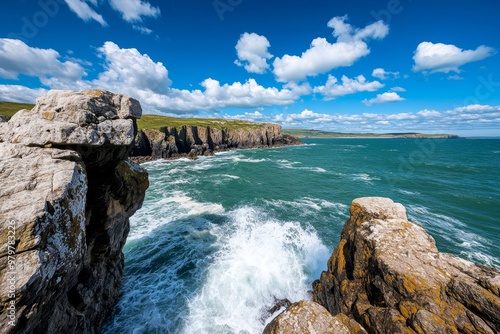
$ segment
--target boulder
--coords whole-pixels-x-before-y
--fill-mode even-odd
[[[334,317],[322,306],[312,301],[301,301],[291,305],[288,309],[280,314],[269,323],[264,329],[263,334],[355,334],[361,334],[366,333],[360,326],[346,316],[341,314]]]
[[[37,99],[37,103],[32,110],[20,110],[10,120],[9,142],[27,145],[47,146],[74,145],[103,146],[107,145],[130,146],[133,142],[135,136],[134,119],[140,117],[142,112],[139,102],[129,97],[100,90],[91,90],[79,92],[60,90],[54,90]]]
[[[420,226],[408,221],[404,207],[386,198],[361,198],[352,201],[351,214],[343,229],[340,242],[328,262],[328,268],[313,285],[314,300],[325,307],[332,315],[343,314],[357,321],[370,333],[500,333],[500,270],[475,264],[452,255],[439,252],[432,237]]]
[[[92,90],[83,92],[53,91],[38,99],[33,111],[19,111],[9,122],[0,124],[0,222],[1,226],[0,239],[0,333],[98,333],[118,298],[124,263],[122,250],[129,230],[129,218],[142,204],[148,183],[147,171],[126,160],[136,131],[135,120],[141,113],[139,103],[128,97],[103,91]]]

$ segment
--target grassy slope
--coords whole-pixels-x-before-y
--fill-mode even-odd
[[[247,121],[218,119],[194,118],[178,118],[155,115],[150,115],[146,114],[141,117],[141,119],[137,120],[138,128],[159,129],[163,127],[180,127],[185,125],[188,126],[198,126],[215,128],[219,129],[224,128],[230,129],[251,128],[260,128],[264,125]]]
[[[33,104],[11,103],[13,102],[0,102],[0,115],[6,116],[8,120],[9,119],[18,111],[22,109],[26,109],[31,110],[34,106]]]
[[[145,128],[154,129],[159,129],[163,127],[180,127],[185,125],[188,126],[201,126],[221,129],[222,128],[234,129],[245,128],[259,128],[263,126],[262,124],[239,120],[212,119],[194,118],[178,118],[145,114],[137,122],[139,129]],[[0,115],[4,115],[9,119],[18,111],[22,109],[31,109],[35,106],[32,104],[26,104],[6,102],[0,102]]]

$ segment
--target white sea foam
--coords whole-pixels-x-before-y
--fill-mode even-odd
[[[332,222],[336,221],[340,222],[347,217],[348,211],[348,206],[344,204],[330,202],[323,199],[307,197],[303,197],[292,201],[280,200],[265,200],[266,205],[279,211],[283,210],[294,215],[309,219],[316,219],[325,220],[325,217],[330,218]],[[336,219],[340,217],[340,220]]]
[[[354,174],[350,177],[354,180],[367,182],[365,183],[372,183],[372,181],[380,180],[380,178],[375,177],[368,175],[370,174],[362,173],[357,173],[359,174]]]
[[[405,190],[401,189],[398,189],[397,191],[405,195],[419,195],[420,193],[415,191],[415,192]]]
[[[424,226],[426,230],[435,236],[440,236],[449,242],[451,248],[458,249],[457,253],[471,261],[491,266],[500,267],[500,260],[488,255],[488,248],[492,245],[491,241],[479,235],[468,230],[468,226],[460,220],[444,215],[431,212],[425,207],[416,205],[408,205],[407,208],[411,220]]]
[[[258,163],[268,161],[268,159],[257,159],[247,158],[236,156],[232,159],[236,162],[256,163]]]
[[[165,193],[163,197],[147,203],[147,207],[138,211],[131,219],[131,228],[128,239],[131,240],[140,238],[146,236],[155,229],[174,220],[188,216],[195,216],[203,214],[220,214],[224,212],[223,206],[217,203],[201,202],[195,200],[182,191],[176,191],[169,193]]]
[[[326,172],[325,168],[316,167],[300,166],[296,166],[302,164],[299,162],[294,162],[286,160],[277,160],[276,162],[280,168],[288,169],[303,170],[322,173]]]
[[[261,319],[266,310],[274,306],[275,299],[288,299],[292,302],[308,298],[308,292],[312,279],[318,277],[330,254],[313,229],[303,229],[298,223],[284,222],[271,219],[255,208],[243,207],[230,213],[230,227],[220,226],[212,231],[219,238],[220,250],[215,256],[213,264],[209,267],[207,278],[201,289],[189,303],[189,313],[183,333],[259,333],[264,329],[266,319]]]
[[[208,220],[198,219],[190,219],[173,222],[165,226],[140,240],[129,242],[125,248],[126,259],[125,274],[120,301],[115,308],[112,320],[103,328],[103,333],[167,333],[176,334],[180,333],[187,313],[187,298],[194,293],[210,262],[210,256],[215,251],[212,246],[216,238],[209,232],[212,225]]]

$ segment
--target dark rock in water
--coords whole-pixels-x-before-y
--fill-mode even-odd
[[[274,314],[280,310],[288,308],[292,303],[287,299],[278,299],[274,296],[274,302],[272,306],[267,307],[263,309],[261,317],[261,322],[263,323]]]
[[[291,304],[291,302],[287,299],[276,299],[275,297],[275,302],[273,306],[269,309],[267,311],[268,314],[273,314],[283,308],[288,308]]]
[[[117,300],[123,273],[124,260],[122,250],[129,231],[129,218],[142,204],[148,183],[147,172],[141,167],[126,160],[136,132],[135,119],[141,116],[140,103],[128,97],[99,90],[81,92],[52,91],[37,100],[37,104],[32,111],[22,110],[15,114],[9,122],[0,124],[0,178],[2,186],[0,193],[0,283],[1,333],[98,333]]]
[[[252,127],[237,129],[215,129],[210,127],[192,126],[183,126],[179,128],[166,127],[159,130],[149,129],[143,129],[139,131],[135,139],[134,146],[130,153],[132,160],[141,161],[134,158],[136,157],[150,156],[156,159],[164,159],[184,157],[191,157],[213,155],[213,153],[237,148],[252,148],[275,147],[290,145],[298,145],[302,144],[299,138],[292,136],[282,134],[281,130],[281,126],[274,124],[264,124],[260,127]]]
[[[343,314],[357,321],[370,333],[500,333],[500,270],[478,265],[451,255],[438,252],[433,238],[420,226],[408,221],[404,207],[386,198],[362,198],[354,201],[351,206],[351,216],[344,226],[340,242],[328,262],[328,269],[314,285],[314,300],[324,306],[334,315]]]

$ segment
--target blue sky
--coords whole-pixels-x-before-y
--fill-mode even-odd
[[[495,0],[463,1],[398,0],[348,1],[319,0],[275,2],[256,0],[20,0],[3,3],[0,19],[0,101],[32,102],[49,89],[79,89],[100,88],[130,95],[140,100],[145,113],[161,113],[171,115],[235,118],[278,123],[288,128],[304,128],[348,132],[450,132],[462,135],[500,135],[500,19],[500,2]]]

